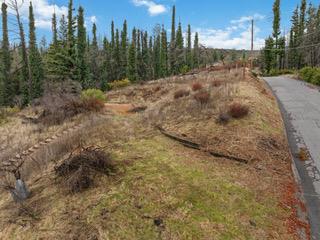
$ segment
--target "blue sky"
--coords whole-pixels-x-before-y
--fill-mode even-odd
[[[250,45],[249,19],[253,17],[256,19],[255,32],[255,48],[261,48],[264,41],[263,39],[271,33],[273,0],[196,0],[103,0],[75,0],[75,9],[81,4],[85,9],[88,30],[90,30],[93,20],[97,24],[100,37],[104,35],[109,35],[111,19],[115,21],[116,27],[121,27],[124,19],[127,19],[130,28],[136,26],[142,29],[151,31],[156,23],[164,24],[169,31],[171,24],[171,9],[174,3],[177,8],[177,20],[180,19],[184,27],[189,23],[191,24],[193,31],[198,31],[200,35],[200,42],[205,45],[210,47],[223,48],[248,49]],[[36,15],[39,37],[45,35],[50,39],[50,20],[54,5],[58,16],[66,12],[67,0],[33,0]],[[293,10],[300,0],[281,0],[282,14],[282,28],[288,31],[290,24],[290,18]],[[27,8],[23,6],[22,15],[27,16]],[[319,4],[319,0],[310,2]]]

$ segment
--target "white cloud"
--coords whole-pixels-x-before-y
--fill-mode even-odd
[[[231,26],[229,26],[224,29],[199,28],[195,30],[199,33],[200,43],[208,47],[218,48],[233,49],[239,49],[237,50],[246,49],[251,49],[251,28],[250,21],[254,16],[254,19],[263,19],[264,17],[258,13],[253,16],[244,16],[237,20],[231,20]],[[264,39],[256,37],[260,31],[259,27],[255,26],[254,31],[255,38],[254,39],[254,49],[260,49],[264,43]]]
[[[91,16],[90,18],[90,22],[93,23],[97,23],[97,21],[98,21],[96,16]]]
[[[158,4],[153,1],[149,0],[132,0],[133,4],[136,6],[141,7],[139,6],[144,6],[148,8],[148,11],[151,16],[154,16],[167,12],[167,10],[166,6],[162,5],[163,4]]]
[[[65,6],[59,6],[55,4],[50,4],[48,0],[32,0],[32,1],[36,23],[36,27],[44,29],[50,29],[51,27],[51,22],[52,16],[54,12],[55,11],[58,18],[63,14],[67,15],[67,7]],[[23,19],[27,19],[29,14],[29,1],[18,0],[18,2],[21,6],[20,11],[20,13]],[[5,0],[0,0],[1,4]],[[23,4],[21,3],[24,2]]]

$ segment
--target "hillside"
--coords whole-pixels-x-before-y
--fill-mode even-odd
[[[2,154],[16,154],[36,145],[30,153],[34,158],[26,160],[23,173],[32,196],[18,208],[7,192],[1,192],[0,207],[0,239],[7,239],[260,239],[296,239],[295,230],[306,225],[297,220],[296,206],[301,204],[295,197],[296,189],[291,170],[291,161],[281,118],[276,101],[264,84],[247,73],[244,78],[242,70],[234,70],[206,71],[191,75],[171,77],[107,92],[107,103],[102,113],[81,114],[66,121],[61,125],[57,125],[37,131],[41,126],[37,123],[25,123],[21,118],[24,112],[15,115],[0,128],[12,142],[7,142],[8,146],[18,142],[19,149],[2,148]],[[88,189],[75,193],[70,193],[65,179],[57,176],[57,167],[81,151],[79,147],[99,146],[112,162],[112,173],[100,171],[93,176],[93,183]],[[48,142],[42,145],[40,141]]]

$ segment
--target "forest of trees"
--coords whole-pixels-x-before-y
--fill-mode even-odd
[[[96,88],[107,90],[109,83],[116,80],[127,79],[131,82],[151,80],[186,72],[192,69],[206,65],[205,58],[201,57],[198,32],[192,37],[191,27],[188,25],[185,39],[181,21],[176,26],[176,10],[174,5],[172,12],[172,23],[170,40],[164,25],[155,26],[152,34],[134,27],[129,34],[127,21],[124,21],[122,29],[116,29],[113,21],[111,25],[111,38],[104,37],[102,43],[98,40],[96,23],[92,27],[90,37],[85,26],[85,13],[83,7],[79,7],[76,14],[74,10],[73,1],[69,0],[67,17],[63,15],[59,20],[54,13],[52,17],[52,40],[47,48],[45,38],[38,42],[36,32],[32,1],[29,6],[28,38],[27,40],[19,7],[16,0],[9,0],[1,5],[2,17],[2,37],[0,57],[0,106],[7,106],[18,105],[25,106],[43,94],[46,81],[62,81],[71,80],[80,82],[83,89]],[[8,22],[8,12],[14,16],[15,23],[13,26],[17,29],[9,29]],[[19,40],[10,41],[9,36],[10,30],[17,31]]]
[[[275,0],[273,7],[274,18],[273,21],[273,35],[266,39],[265,44],[265,48],[263,51],[263,68],[268,74],[271,70],[294,69],[300,69],[307,66],[310,67],[320,67],[320,7],[306,1],[307,0],[301,0],[300,6],[297,6],[292,16],[291,21],[292,26],[291,27],[289,36],[285,37],[285,32],[281,31],[281,17],[280,0]]]

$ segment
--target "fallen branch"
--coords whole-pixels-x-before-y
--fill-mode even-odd
[[[158,126],[157,125],[158,130],[165,136],[180,143],[184,146],[190,148],[202,151],[203,149],[200,144],[192,142],[192,141],[185,139],[169,133],[165,131],[162,127]],[[205,151],[207,152],[211,155],[218,158],[223,158],[235,161],[246,164],[250,163],[249,162],[249,160],[233,156],[223,154],[211,151]]]

